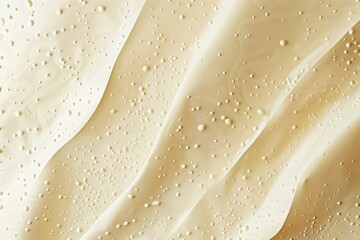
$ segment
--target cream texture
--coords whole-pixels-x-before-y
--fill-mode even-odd
[[[35,1],[4,1],[0,5],[0,239],[152,239],[239,239],[243,240],[290,239],[360,239],[360,84],[360,2],[356,0],[207,0],[99,1],[91,0]]]

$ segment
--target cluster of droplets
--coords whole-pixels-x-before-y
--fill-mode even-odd
[[[78,0],[82,7],[89,7],[84,13],[72,3],[51,9],[51,16],[59,20],[59,25],[39,28],[22,43],[12,40],[7,24],[17,18],[15,14],[0,19],[0,28],[8,32],[5,38],[17,57],[22,56],[20,45],[48,40],[50,47],[35,48],[36,59],[26,59],[24,79],[11,71],[6,76],[14,82],[21,82],[14,89],[7,85],[1,86],[0,92],[13,99],[13,106],[0,113],[15,119],[15,129],[0,129],[8,138],[0,147],[0,154],[8,156],[0,164],[4,166],[3,171],[18,172],[11,161],[19,161],[20,175],[16,176],[23,192],[12,199],[25,204],[22,214],[26,220],[24,230],[26,238],[35,238],[39,233],[45,238],[61,238],[78,239],[90,229],[90,238],[115,239],[120,236],[126,239],[154,235],[157,231],[170,235],[170,239],[217,239],[221,236],[228,238],[239,234],[247,239],[258,239],[261,228],[278,226],[278,218],[285,219],[287,212],[283,196],[293,198],[305,164],[304,157],[296,154],[296,146],[309,148],[301,136],[315,132],[324,137],[327,130],[321,112],[312,111],[311,106],[332,101],[333,96],[350,96],[357,85],[357,61],[359,46],[355,36],[357,29],[352,29],[341,44],[332,51],[333,68],[340,68],[343,83],[337,84],[333,73],[328,73],[330,81],[322,82],[320,78],[312,83],[315,89],[323,87],[320,92],[294,90],[303,75],[312,69],[313,76],[329,70],[321,65],[311,68],[310,62],[290,76],[286,70],[295,68],[306,54],[294,47],[303,44],[299,39],[310,42],[314,36],[324,36],[310,27],[290,37],[285,26],[280,33],[267,28],[262,18],[280,26],[301,25],[310,21],[307,11],[300,10],[293,20],[285,14],[272,12],[271,7],[262,6],[249,15],[243,15],[251,22],[239,28],[235,27],[223,34],[199,34],[202,27],[222,24],[215,15],[227,7],[193,0],[184,5],[172,0],[144,9],[140,17],[152,28],[133,27],[130,40],[122,50],[114,67],[107,88],[93,79],[100,66],[109,73],[113,66],[101,63],[111,55],[111,50],[123,45],[125,40],[111,35],[103,37],[101,31],[97,32],[93,18],[103,19],[116,11],[126,14],[115,25],[130,17],[131,10],[134,6],[127,2],[118,9],[109,5],[95,5],[86,0]],[[356,200],[355,207],[359,206],[359,199],[339,199],[336,192],[331,192],[325,183],[322,193],[307,191],[290,212],[290,216],[301,217],[306,225],[300,232],[281,230],[278,237],[292,235],[293,239],[315,235],[324,231],[318,216],[302,215],[299,207],[307,205],[313,212],[317,212],[319,199],[330,209],[334,204],[339,210],[336,216],[329,215],[327,222],[336,222],[330,231],[336,231],[344,222],[350,226],[350,234],[356,237],[359,215],[351,213],[342,206]],[[49,146],[61,143],[75,134],[87,114],[85,109],[97,106],[95,98],[101,101],[96,111],[81,131],[51,159],[48,165],[37,158]],[[353,159],[339,165],[349,175],[344,182],[356,184],[353,170],[357,161]],[[289,105],[279,116],[287,121],[270,122],[279,101]],[[53,84],[60,89],[56,98],[60,104],[47,104],[49,86]],[[19,147],[36,170],[25,169],[17,150],[11,146]],[[204,43],[215,39],[227,44],[214,45],[214,51],[202,52]],[[34,20],[37,12],[31,9],[28,26],[34,28],[42,24]],[[265,202],[270,186],[275,186],[280,193]],[[36,181],[42,183],[34,193],[27,193],[28,185]],[[116,215],[105,228],[101,227],[109,212]],[[329,124],[335,126],[342,117],[340,110]],[[69,43],[68,47],[50,43],[52,38]],[[0,199],[11,196],[11,191],[0,191]],[[164,24],[161,19],[175,19],[174,26]],[[291,182],[281,177],[283,172],[291,172]],[[35,207],[28,206],[27,197],[31,200],[36,199]],[[91,228],[97,218],[100,232]],[[249,223],[245,216],[264,221]],[[32,1],[28,0],[25,6],[30,9],[35,7]],[[118,205],[117,212],[107,209],[112,204]],[[205,211],[208,217],[199,223],[198,219]],[[174,29],[184,34],[171,38]],[[76,16],[77,22],[65,21],[70,16]],[[197,63],[200,67],[196,71],[188,66]],[[195,53],[187,52],[193,42]],[[0,56],[0,64],[10,56]],[[0,211],[9,207],[0,203]],[[273,214],[272,209],[279,209],[279,215]],[[186,218],[186,222],[180,226],[176,224]],[[323,21],[324,16],[319,16],[316,21]],[[238,60],[239,51],[245,56]],[[44,234],[38,229],[49,229]],[[330,143],[332,138],[323,138]],[[6,226],[4,231],[13,230]],[[221,63],[231,61],[228,65]]]

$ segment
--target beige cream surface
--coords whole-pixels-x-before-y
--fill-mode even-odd
[[[356,0],[187,0],[132,0],[100,1],[92,0],[36,1],[0,1],[0,239],[87,239],[213,239],[244,240],[289,239],[360,239],[360,78],[360,2]]]

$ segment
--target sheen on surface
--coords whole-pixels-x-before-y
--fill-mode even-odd
[[[168,0],[60,1],[0,0],[0,239],[22,240],[83,239],[142,239],[146,240],[215,239],[263,240],[274,239],[310,239],[351,240],[360,238],[360,147],[360,22],[360,2],[356,0],[240,0]]]

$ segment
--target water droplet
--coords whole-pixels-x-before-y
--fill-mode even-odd
[[[142,68],[144,72],[146,72],[150,70],[150,66],[146,65],[144,66],[142,67],[144,68]]]
[[[285,46],[289,43],[286,42],[288,41],[283,39],[282,40],[281,39],[279,43],[280,45],[280,46],[284,47]]]
[[[226,125],[231,125],[232,124],[232,120],[228,118],[227,117],[224,121]]]
[[[197,128],[199,132],[200,131],[201,132],[205,130],[206,129],[206,125],[204,124],[199,124]]]
[[[106,7],[103,5],[99,6],[98,6],[97,10],[100,12],[105,12],[106,11]]]
[[[20,117],[22,114],[22,112],[20,111],[16,111],[15,114],[15,116]]]
[[[158,206],[161,205],[160,201],[155,200],[155,201],[152,202],[153,207],[154,206]]]
[[[31,8],[33,6],[33,2],[31,0],[27,0],[26,2],[26,6],[29,8]]]
[[[58,9],[56,12],[57,15],[62,15],[63,13],[63,9]]]

